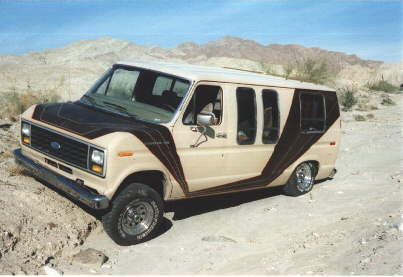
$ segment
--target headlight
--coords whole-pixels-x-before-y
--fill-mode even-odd
[[[22,123],[21,131],[23,135],[24,135],[28,137],[29,137],[31,133],[31,129],[29,124],[27,123]]]
[[[101,151],[95,149],[92,151],[91,160],[92,162],[97,164],[99,165],[103,165],[104,161],[104,153],[105,152]]]
[[[22,121],[21,128],[21,139],[24,144],[28,144],[28,146],[31,142],[31,136],[30,138],[31,132],[31,125],[29,123],[23,122]]]

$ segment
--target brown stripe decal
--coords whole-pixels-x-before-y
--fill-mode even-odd
[[[278,177],[293,163],[299,158],[316,142],[317,142],[330,127],[340,116],[336,93],[328,92],[324,92],[326,107],[326,128],[324,133],[311,133],[305,134],[300,132],[300,94],[306,90],[296,90],[293,98],[288,117],[281,135],[269,160],[259,176],[207,189],[188,193],[192,196],[225,192],[254,188],[263,187],[267,185]]]
[[[111,133],[120,131],[131,133],[144,143],[144,144],[161,162],[168,170],[180,185],[184,192],[188,191],[188,187],[184,175],[182,167],[171,132],[164,126],[145,122],[129,118],[125,118],[121,116],[91,108],[78,102],[70,103],[42,104],[37,106],[33,114],[33,118],[35,119],[87,138],[92,139]]]

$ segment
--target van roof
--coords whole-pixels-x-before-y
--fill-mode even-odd
[[[330,87],[294,80],[288,80],[284,78],[270,75],[242,70],[218,67],[203,66],[178,63],[151,61],[146,61],[136,60],[134,61],[121,61],[116,64],[119,64],[133,66],[162,72],[174,75],[195,81],[212,81],[244,84],[277,87],[297,88],[304,89],[327,91],[336,91]]]

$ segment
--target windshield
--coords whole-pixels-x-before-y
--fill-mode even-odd
[[[134,68],[123,66],[115,66],[105,73],[86,94],[79,100],[90,105],[100,107],[111,110],[141,119],[158,123],[170,122],[172,118],[179,107],[189,88],[190,82],[180,78],[148,70]]]

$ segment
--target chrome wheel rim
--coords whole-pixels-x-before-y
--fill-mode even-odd
[[[122,214],[121,219],[121,224],[122,230],[126,233],[130,235],[138,235],[142,233],[147,230],[150,226],[153,220],[154,214],[154,210],[151,204],[145,201],[139,200],[134,200],[128,204],[125,208]]]
[[[310,190],[313,184],[313,178],[311,168],[308,164],[304,163],[297,167],[296,172],[297,187],[300,192],[306,192]]]

